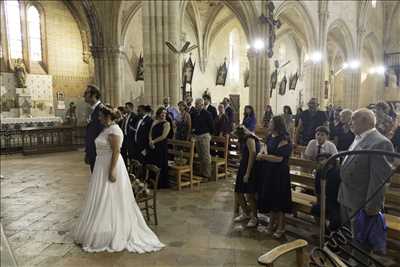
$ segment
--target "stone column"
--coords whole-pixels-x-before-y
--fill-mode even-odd
[[[178,59],[178,55],[171,53],[165,43],[167,41],[171,42],[179,51],[180,45],[178,38],[179,22],[178,12],[179,13],[179,1],[169,1],[149,0],[143,2],[143,13],[142,20],[143,24],[144,56],[144,101],[154,106],[161,105],[163,97],[170,96],[172,104],[176,105],[179,95],[179,70],[177,69]]]
[[[102,102],[116,106],[121,105],[123,101],[121,98],[121,64],[122,56],[120,47],[92,47],[92,53],[94,61],[95,69],[95,83],[100,89],[102,96]]]
[[[257,118],[258,123],[261,123],[264,112],[264,106],[270,103],[270,75],[269,60],[264,50],[256,51],[252,48],[248,50],[249,68],[249,85],[250,95],[249,100],[250,104],[254,107]]]

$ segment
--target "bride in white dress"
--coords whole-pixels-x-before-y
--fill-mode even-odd
[[[121,251],[125,249],[131,252],[142,253],[156,251],[160,250],[165,245],[160,242],[158,238],[147,225],[135,200],[127,171],[124,162],[120,153],[120,149],[123,139],[123,134],[118,125],[113,122],[115,115],[114,111],[108,107],[102,107],[100,114],[100,121],[106,126],[95,141],[97,155],[93,173],[91,175],[85,204],[78,224],[75,230],[74,237],[75,242],[81,245],[83,249],[88,252],[96,252],[105,251],[112,252]]]

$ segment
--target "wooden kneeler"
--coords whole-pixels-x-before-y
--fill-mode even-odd
[[[308,259],[307,251],[308,242],[302,239],[298,239],[291,242],[276,247],[258,258],[258,263],[265,266],[269,267],[273,267],[276,260],[281,256],[293,251],[297,251],[296,252],[297,267],[302,267],[309,266]]]

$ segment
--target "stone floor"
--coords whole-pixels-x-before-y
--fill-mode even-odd
[[[245,229],[232,223],[233,179],[201,184],[200,189],[191,192],[188,188],[180,192],[173,190],[161,190],[159,194],[159,226],[150,225],[167,247],[158,253],[140,255],[126,252],[116,253],[85,253],[73,243],[71,232],[78,218],[87,187],[89,172],[88,166],[83,164],[83,152],[72,152],[30,156],[1,156],[1,220],[4,230],[19,266],[132,266],[136,267],[163,266],[257,266],[257,257],[285,241],[295,239],[297,235],[308,236],[316,233],[316,228],[289,227],[290,231],[284,240],[276,241],[256,229]],[[295,255],[289,255],[279,259],[276,266],[295,266]]]
[[[183,191],[165,190],[159,192],[159,226],[150,225],[168,247],[157,253],[142,255],[124,252],[118,253],[86,253],[73,244],[71,233],[78,218],[87,186],[89,172],[87,166],[83,164],[83,152],[62,153],[32,156],[1,156],[1,220],[6,234],[19,266],[165,266],[257,266],[257,257],[280,243],[255,230],[241,230],[232,223],[232,180],[202,184],[200,190],[191,192],[187,189]],[[295,255],[281,258],[277,266],[294,266]]]

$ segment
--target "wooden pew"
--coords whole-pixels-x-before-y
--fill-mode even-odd
[[[302,212],[310,215],[312,206],[316,203],[317,200],[315,196],[310,195],[299,192],[292,191],[292,195],[293,209],[296,211]],[[400,241],[400,217],[385,213],[385,219],[388,226],[388,237],[394,240]]]
[[[168,139],[168,144],[173,146],[173,149],[168,149],[168,153],[174,156],[176,159],[181,156],[186,160],[186,163],[182,165],[177,165],[175,161],[169,161],[168,175],[176,178],[176,180],[171,182],[176,182],[177,189],[180,190],[184,187],[189,186],[191,190],[195,184],[199,187],[200,181],[193,176],[193,168],[194,148],[195,144],[194,141],[184,141]]]
[[[212,136],[211,140],[210,149],[213,155],[214,154],[211,159],[212,161],[212,176],[213,180],[217,181],[220,178],[227,178],[228,170],[228,153],[229,135],[228,135],[224,137]]]
[[[229,137],[228,154],[228,166],[233,169],[237,170],[239,168],[240,162],[240,146],[237,138],[231,136]]]

